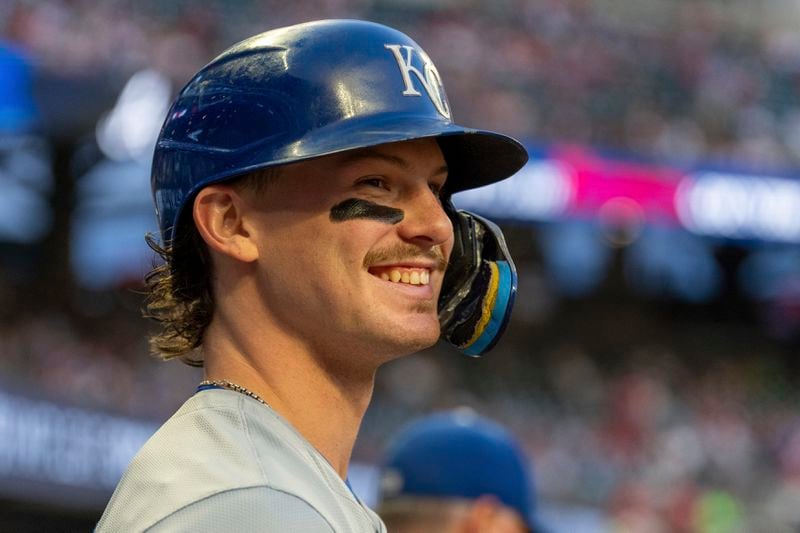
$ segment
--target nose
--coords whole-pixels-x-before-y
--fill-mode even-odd
[[[405,215],[398,228],[401,238],[408,242],[424,248],[429,248],[447,243],[453,237],[453,229],[452,222],[444,211],[437,195],[426,186],[412,196],[404,207]]]

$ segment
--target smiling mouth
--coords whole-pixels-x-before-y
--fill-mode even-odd
[[[380,267],[370,268],[369,272],[373,275],[389,282],[413,285],[428,285],[430,282],[430,269],[424,268],[410,268],[393,266],[391,267]]]

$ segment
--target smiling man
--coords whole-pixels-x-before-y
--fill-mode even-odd
[[[516,288],[516,273],[499,230],[492,223],[451,206],[451,193],[507,178],[526,162],[526,152],[513,138],[454,125],[438,71],[423,50],[404,34],[377,24],[360,21],[320,21],[267,32],[233,46],[201,70],[179,94],[168,115],[155,149],[152,182],[163,245],[152,244],[166,261],[148,275],[148,314],[163,327],[150,341],[156,354],[204,367],[206,378],[187,402],[143,447],[121,480],[98,526],[98,531],[208,531],[343,532],[386,531],[380,519],[357,499],[346,482],[348,463],[361,420],[371,398],[375,373],[382,363],[432,345],[441,337],[467,355],[481,355],[495,344],[507,323]]]

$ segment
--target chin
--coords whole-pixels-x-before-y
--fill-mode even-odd
[[[411,354],[428,348],[434,345],[438,341],[440,334],[440,327],[437,319],[434,327],[422,328],[413,330],[407,329],[401,332],[404,334],[392,340],[396,347],[395,356],[402,356]]]
[[[389,360],[423,350],[432,346],[437,343],[441,332],[438,314],[426,310],[426,312],[397,313],[385,316],[379,321],[370,322],[368,327],[366,323],[362,323],[362,329],[353,331],[351,339],[360,338],[361,347],[373,357],[382,360]]]

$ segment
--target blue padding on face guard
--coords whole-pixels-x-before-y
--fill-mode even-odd
[[[477,340],[468,346],[462,348],[462,354],[477,357],[492,348],[501,335],[510,316],[510,311],[513,307],[517,286],[517,278],[516,273],[506,261],[497,261],[499,280],[496,299],[491,314],[490,320],[486,328]]]

